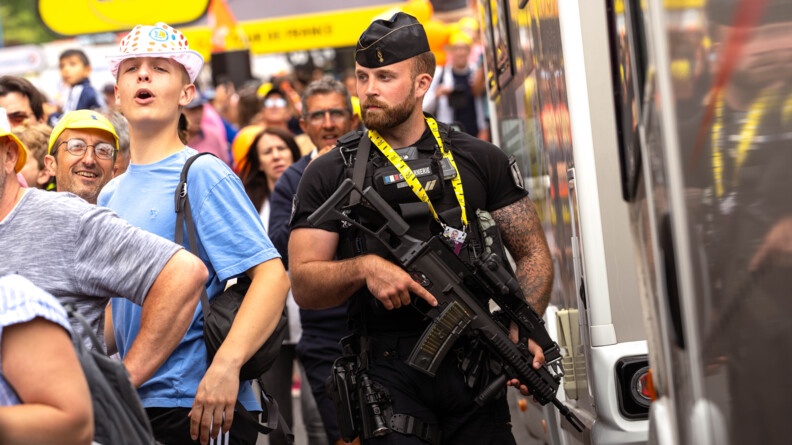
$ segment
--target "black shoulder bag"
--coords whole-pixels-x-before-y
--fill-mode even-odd
[[[208,362],[211,363],[217,351],[229,332],[232,324],[251,283],[250,278],[245,275],[239,277],[236,283],[209,301],[205,286],[202,288],[201,303],[204,319],[204,338],[207,350]],[[240,380],[257,380],[265,372],[270,369],[279,354],[281,346],[288,330],[288,322],[284,308],[275,330],[256,353],[243,365],[240,371]],[[190,253],[198,256],[197,239],[188,194],[187,177],[190,166],[199,157],[211,153],[200,153],[189,158],[182,169],[180,180],[175,192],[175,210],[177,214],[174,239],[177,244],[183,244],[183,233],[186,226]],[[257,426],[260,433],[267,434],[281,427],[291,444],[294,437],[280,413],[276,400],[262,391],[262,403],[264,410],[261,416],[266,416],[266,423],[252,416],[238,400],[235,409],[237,413]]]

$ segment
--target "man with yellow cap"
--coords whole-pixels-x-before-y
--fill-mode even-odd
[[[8,149],[15,152],[14,159],[13,170],[11,174],[19,187],[20,183],[16,179],[17,174],[23,169],[27,161],[28,153],[27,149],[17,136],[11,132],[10,124],[5,108],[0,108],[0,156]],[[0,172],[0,184],[5,184],[7,172],[4,167]],[[0,189],[0,198],[4,198],[4,192],[5,186]],[[4,166],[7,160],[3,159],[2,161]]]
[[[422,25],[411,15],[398,13],[389,20],[375,20],[360,37],[355,54],[357,86],[363,121],[369,133],[350,133],[339,139],[338,147],[312,162],[304,172],[293,205],[289,251],[289,262],[294,298],[304,309],[325,309],[349,301],[348,318],[356,338],[348,346],[359,345],[360,363],[371,383],[366,391],[362,421],[378,419],[358,428],[363,443],[390,444],[515,444],[505,396],[477,404],[474,399],[498,373],[490,371],[489,362],[478,357],[485,353],[466,337],[458,340],[431,377],[405,363],[430,320],[415,307],[437,306],[437,300],[392,259],[390,252],[371,236],[340,220],[312,224],[307,217],[324,204],[349,176],[361,190],[371,186],[410,223],[408,234],[421,241],[436,237],[454,251],[460,259],[470,265],[483,245],[476,210],[487,210],[499,228],[504,243],[516,261],[516,276],[529,302],[541,315],[549,302],[553,271],[549,250],[536,211],[523,186],[521,177],[501,149],[461,132],[455,131],[422,112],[422,101],[432,81],[436,63]],[[345,213],[368,228],[382,221],[368,209],[353,205]],[[542,349],[532,342],[527,346],[535,356],[532,365],[538,369],[544,362]],[[527,389],[514,379],[508,383],[527,393]],[[461,371],[462,360],[477,364]]]
[[[132,382],[139,385],[159,368],[186,332],[208,272],[199,259],[172,242],[133,227],[111,211],[88,203],[70,194],[49,192],[33,188],[21,188],[14,176],[24,165],[27,155],[25,147],[9,130],[4,110],[0,107],[0,243],[3,259],[0,263],[0,275],[19,274],[53,295],[63,304],[71,304],[84,316],[104,347],[104,312],[110,298],[119,296],[137,305],[145,320],[140,334],[124,360]],[[75,322],[74,331],[82,336],[87,347],[93,347],[80,324]]]
[[[46,171],[56,178],[57,191],[64,191],[73,193],[95,205],[100,191],[112,178],[116,170],[115,161],[118,154],[118,137],[115,129],[110,121],[98,112],[90,110],[77,110],[65,114],[50,134],[48,153],[45,158]]]
[[[210,301],[224,289],[228,280],[247,275],[252,281],[227,337],[209,363],[203,335],[203,312],[195,311],[189,331],[164,365],[148,380],[140,383],[139,394],[151,421],[156,440],[165,444],[207,443],[221,433],[233,443],[255,444],[258,428],[233,412],[238,400],[249,412],[262,410],[248,381],[239,381],[240,368],[264,343],[274,330],[282,313],[289,285],[288,277],[275,249],[266,234],[258,212],[250,201],[239,179],[224,162],[213,156],[201,156],[190,166],[187,188],[200,256],[211,273],[205,284]],[[179,140],[178,128],[183,109],[196,95],[195,80],[203,65],[203,57],[191,48],[181,32],[161,22],[151,26],[138,25],[120,42],[119,51],[108,58],[111,72],[116,78],[115,97],[117,105],[129,122],[131,162],[126,173],[112,180],[100,195],[98,203],[114,210],[134,225],[168,239],[174,239],[176,222],[174,194],[186,161],[199,152]],[[122,300],[114,300],[112,306],[113,323],[121,357],[129,353],[127,345],[136,338],[143,319],[138,308]]]

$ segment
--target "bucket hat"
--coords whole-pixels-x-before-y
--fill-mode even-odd
[[[118,53],[107,57],[112,75],[116,78],[120,63],[125,59],[141,57],[151,57],[170,58],[183,65],[190,77],[190,81],[194,83],[204,63],[203,56],[196,51],[190,49],[187,38],[178,30],[162,22],[159,22],[152,26],[137,25],[132,30],[120,43]]]

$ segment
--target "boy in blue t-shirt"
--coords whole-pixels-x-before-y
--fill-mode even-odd
[[[163,443],[206,443],[221,432],[230,434],[231,443],[252,444],[256,442],[257,430],[233,412],[237,399],[249,410],[261,410],[248,382],[239,382],[240,368],[273,332],[284,307],[289,281],[278,254],[266,234],[257,211],[249,200],[238,177],[219,159],[204,155],[190,167],[188,186],[200,257],[209,269],[207,293],[211,298],[223,290],[227,280],[246,274],[252,282],[228,336],[209,365],[203,335],[203,310],[198,306],[188,332],[174,352],[156,374],[139,388],[141,399],[152,423],[156,439]],[[116,77],[115,102],[129,122],[131,161],[127,172],[111,181],[102,191],[97,203],[111,208],[134,225],[173,241],[176,216],[173,197],[183,165],[196,151],[180,141],[179,130],[184,120],[181,110],[196,96],[195,80],[203,65],[203,56],[189,48],[187,40],[181,32],[163,23],[152,26],[137,25],[121,42],[118,54],[108,57],[111,73]],[[112,315],[118,350],[122,356],[136,336],[140,322],[139,308],[122,300],[113,300]]]

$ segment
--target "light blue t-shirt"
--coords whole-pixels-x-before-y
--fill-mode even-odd
[[[211,299],[223,289],[227,280],[240,275],[252,267],[279,256],[266,234],[257,211],[249,200],[239,179],[223,162],[212,156],[202,156],[191,166],[188,178],[188,192],[199,246],[199,255],[209,270],[207,293]],[[153,164],[141,165],[131,164],[126,173],[112,180],[103,190],[98,199],[98,204],[112,209],[131,224],[174,241],[175,220],[174,193],[179,181],[181,171],[188,158],[198,153],[193,148],[185,149]],[[199,303],[187,333],[175,350],[153,377],[138,389],[144,407],[192,407],[198,384],[207,370],[207,356],[203,335],[203,314]],[[114,299],[112,304],[114,329],[119,352],[123,358],[138,333],[140,322],[141,308],[124,300]],[[239,399],[248,410],[261,409],[248,382],[241,384]],[[183,238],[186,246],[187,241],[186,230]]]

